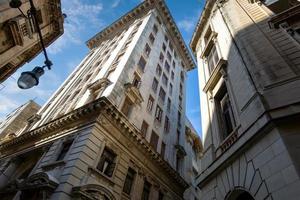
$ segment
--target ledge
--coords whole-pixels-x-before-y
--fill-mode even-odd
[[[109,177],[104,174],[97,169],[93,167],[88,167],[88,171],[92,173],[90,174],[97,174],[95,175],[101,179],[103,179],[111,185],[113,186],[115,184],[112,178],[113,177]]]
[[[218,34],[216,32],[212,32],[211,35],[208,40],[206,46],[205,46],[203,51],[201,55],[200,56],[202,59],[206,57],[208,55],[214,44],[214,40],[217,36]]]
[[[300,11],[300,4],[296,6],[295,6],[280,13],[270,19],[269,24],[271,28],[279,28],[279,25],[284,22],[288,20],[292,20],[292,18],[299,19]]]
[[[47,171],[57,167],[60,166],[62,166],[66,164],[67,163],[63,160],[58,160],[60,161],[51,162],[53,163],[46,164],[41,167],[43,170],[47,170]]]
[[[210,76],[203,89],[203,91],[207,93],[208,91],[212,91],[220,79],[221,75],[222,77],[221,70],[226,68],[227,64],[227,61],[221,58],[212,72]]]

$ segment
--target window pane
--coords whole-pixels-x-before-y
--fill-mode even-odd
[[[150,140],[150,143],[152,147],[156,150],[157,150],[157,146],[159,138],[159,137],[153,130],[152,133]]]
[[[136,172],[131,168],[129,168],[125,179],[123,190],[123,192],[129,195],[130,195],[131,191],[135,176]]]

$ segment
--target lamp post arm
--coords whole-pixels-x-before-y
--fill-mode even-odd
[[[33,0],[29,0],[31,8],[30,8],[32,16],[33,15],[35,23],[34,23],[36,27],[40,41],[43,51],[45,58],[45,66],[48,67],[49,71],[51,69],[52,63],[49,59],[47,54],[43,39],[40,27],[39,27],[37,18],[36,9],[34,5]]]

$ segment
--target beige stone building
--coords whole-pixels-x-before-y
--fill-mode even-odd
[[[25,129],[28,124],[30,124],[30,120],[34,118],[40,107],[37,103],[32,100],[31,100],[26,103],[20,106],[13,111],[9,114],[6,117],[1,123],[0,121],[0,141],[3,141],[7,139],[10,139],[17,136],[22,133],[23,129]]]
[[[299,40],[300,16],[300,2],[292,0],[259,1],[237,0],[208,0],[203,11],[190,44],[193,51],[197,57],[199,73],[204,151],[201,163],[201,173],[197,178],[197,183],[201,193],[201,200],[221,199],[232,200],[260,200],[265,199],[282,200],[286,199],[293,200],[300,199],[300,182],[299,178],[300,168],[299,152],[300,138],[299,114],[300,108],[300,49]]]
[[[0,2],[0,83],[6,79],[25,63],[30,61],[42,51],[37,32],[35,23],[39,24],[42,34],[45,46],[48,46],[63,34],[63,20],[64,18],[61,11],[61,5],[60,0],[33,0],[34,4],[37,10],[37,22],[34,19],[30,13],[30,4],[28,0],[23,0],[20,9],[23,13],[23,15],[18,9],[9,7],[10,0],[5,0]]]
[[[33,118],[31,124],[17,137],[1,143],[0,196],[5,199],[106,199],[158,200],[195,199],[196,193],[194,178],[199,170],[196,163],[200,161],[202,146],[199,138],[185,116],[185,102],[186,72],[194,68],[194,63],[166,5],[163,0],[146,0],[93,37],[87,42],[90,52]]]

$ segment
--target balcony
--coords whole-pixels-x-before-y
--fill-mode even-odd
[[[124,83],[125,93],[132,102],[136,104],[140,104],[144,101],[142,96],[138,88],[131,83],[126,83],[125,85]]]
[[[183,146],[179,144],[176,144],[175,147],[177,151],[177,154],[181,157],[185,157],[187,154]]]

